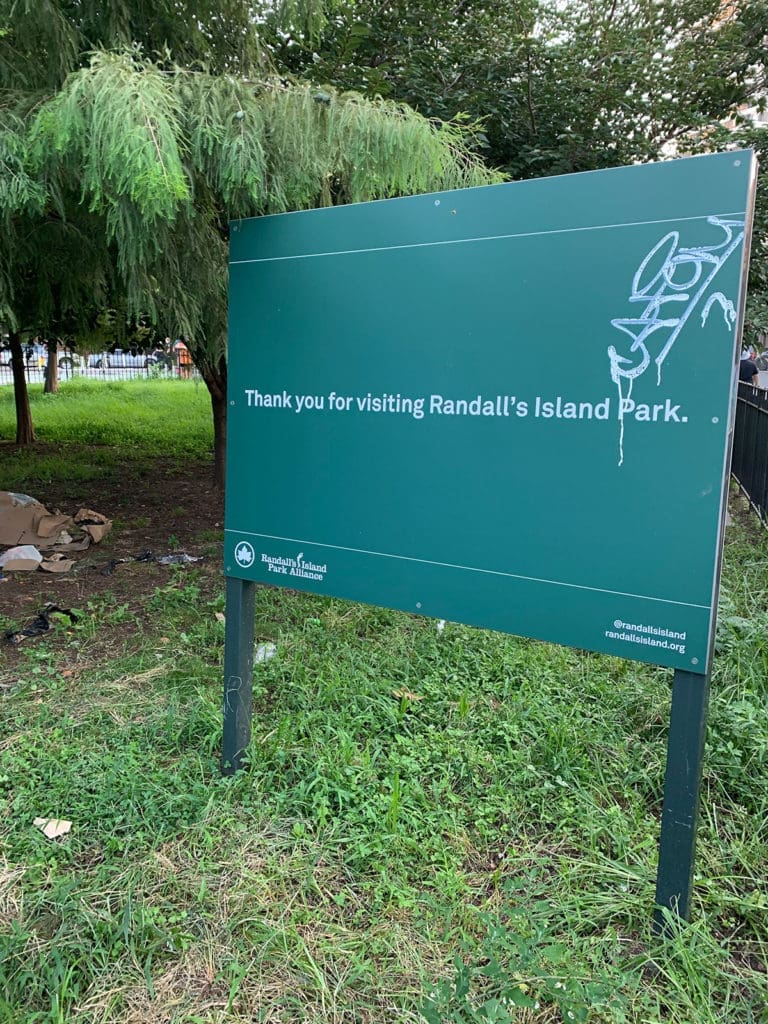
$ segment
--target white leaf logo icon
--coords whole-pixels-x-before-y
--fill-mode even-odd
[[[235,548],[235,558],[239,565],[246,567],[251,565],[253,563],[255,556],[253,549],[247,542],[242,542]]]

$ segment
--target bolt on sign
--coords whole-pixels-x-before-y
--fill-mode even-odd
[[[717,591],[754,164],[751,152],[731,153],[233,222],[231,236],[228,458],[225,564],[227,576],[368,602],[698,673],[709,667]]]

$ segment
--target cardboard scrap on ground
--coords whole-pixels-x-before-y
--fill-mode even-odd
[[[69,571],[75,563],[73,559],[69,559],[60,553],[53,553],[50,558],[41,560],[40,568],[46,572],[59,573],[63,573]]]
[[[18,495],[11,492],[0,492],[0,544],[12,546],[32,544],[39,548],[52,547],[57,543],[59,535],[64,528],[73,522],[70,516],[50,513],[43,505],[26,495]]]
[[[39,817],[34,819],[33,824],[42,831],[45,836],[49,839],[56,839],[70,832],[73,822],[62,819],[45,818]]]
[[[99,543],[111,529],[111,521],[99,513],[88,509],[80,509],[74,517],[74,522],[90,536],[91,540],[95,543]]]
[[[33,571],[41,565],[43,557],[36,547],[31,544],[23,544],[9,549],[0,555],[0,567],[8,571]]]
[[[31,546],[40,557],[34,564],[5,564],[3,568],[33,570],[39,566],[49,572],[65,572],[72,566],[66,559],[40,556],[40,551],[49,550],[59,555],[66,555],[85,550],[93,543],[99,543],[111,529],[111,521],[101,514],[89,509],[81,509],[73,516],[51,512],[37,500],[27,495],[4,491],[0,491],[0,546],[22,547]]]

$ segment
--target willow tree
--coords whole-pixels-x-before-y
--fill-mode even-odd
[[[233,0],[216,6],[210,27],[193,43],[180,27],[193,9],[199,27],[201,3],[181,0],[161,4],[169,34],[162,36],[154,4],[72,4],[45,0],[58,14],[70,70],[60,66],[53,81],[36,83],[34,102],[27,101],[17,134],[25,171],[43,192],[41,218],[59,217],[66,222],[86,213],[97,227],[106,267],[104,279],[111,278],[130,312],[151,317],[164,333],[183,333],[211,395],[215,441],[215,479],[223,481],[226,411],[226,251],[231,219],[484,183],[497,179],[473,155],[471,130],[427,120],[401,104],[347,94],[274,75],[254,33],[249,5]],[[117,31],[103,13],[119,7],[137,16]],[[29,72],[30,58],[20,46],[10,62],[20,77]],[[85,39],[99,41],[101,48],[84,56]],[[19,217],[18,209],[8,202],[9,217]],[[11,287],[6,305],[12,309],[15,298]]]
[[[17,422],[16,441],[22,445],[35,440],[28,400],[18,319],[13,309],[13,253],[19,242],[17,231],[21,217],[27,214],[39,215],[45,204],[45,192],[28,173],[24,165],[23,121],[11,111],[2,111],[0,115],[0,241],[0,326],[6,327],[9,332]]]
[[[54,330],[64,321],[75,322],[105,296],[104,289],[114,257],[106,249],[106,232],[95,211],[84,204],[79,182],[42,172],[39,161],[30,158],[30,130],[34,110],[57,95],[68,75],[87,63],[87,53],[94,45],[126,45],[136,39],[149,46],[171,45],[182,57],[194,60],[204,56],[223,67],[253,54],[248,13],[240,2],[193,0],[151,0],[80,0],[75,5],[61,0],[0,0],[0,324],[10,335],[17,416],[16,442],[24,444],[35,440],[29,407],[21,342],[21,333]]]
[[[26,211],[8,219],[7,231],[0,240],[0,320],[6,324],[10,336],[16,405],[16,443],[29,444],[35,439],[27,392],[22,346],[22,334],[52,336],[67,332],[77,333],[84,328],[96,309],[106,304],[114,293],[116,280],[109,251],[104,243],[104,232],[101,220],[78,205],[72,196],[68,205],[61,196],[58,204],[45,211],[33,203]],[[56,343],[50,341],[46,385],[50,379],[51,368],[56,366]]]

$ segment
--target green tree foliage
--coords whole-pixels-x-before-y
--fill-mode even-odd
[[[496,181],[472,152],[472,129],[427,120],[400,102],[316,88],[307,81],[277,76],[258,37],[251,5],[235,0],[215,4],[190,0],[125,3],[0,0],[0,132],[0,157],[19,180],[0,189],[0,216],[10,230],[0,241],[0,317],[14,329],[46,327],[73,315],[73,302],[92,312],[97,296],[112,305],[124,305],[130,315],[151,317],[164,332],[184,335],[211,393],[216,431],[216,471],[222,480],[226,389],[226,249],[229,219]],[[321,27],[324,7],[293,2],[285,13],[308,31]],[[76,249],[50,267],[51,251],[40,241],[72,242]],[[78,234],[85,223],[92,243],[78,253]]]
[[[768,6],[763,0],[577,0],[554,4],[540,0],[429,0],[342,0],[331,14],[318,40],[307,41],[300,33],[273,32],[272,43],[280,61],[298,75],[310,72],[322,82],[405,101],[426,115],[449,119],[461,113],[484,122],[484,141],[489,162],[516,178],[581,171],[748,144],[768,156],[765,131],[751,129],[747,122],[719,130],[721,122],[736,120],[739,108],[761,106],[768,93],[765,64]],[[759,183],[751,268],[747,326],[768,332],[768,193],[764,170]]]
[[[0,0],[0,22],[5,34],[0,62],[0,82],[2,86],[26,92],[35,87],[43,91],[58,88],[69,73],[82,66],[89,52],[135,46],[149,53],[167,52],[182,66],[202,61],[215,73],[255,66],[260,60],[259,36],[255,32],[251,6],[241,0],[60,0]]]
[[[755,150],[762,173],[758,174],[756,192],[755,213],[745,325],[745,340],[750,344],[757,344],[760,335],[768,336],[768,129],[745,125],[737,131],[742,142]]]
[[[312,72],[315,78],[338,86],[405,101],[428,116],[451,118],[462,112],[485,121],[492,163],[519,177],[582,170],[658,157],[664,146],[723,119],[738,106],[765,92],[764,43],[768,14],[765,2],[724,2],[720,0],[572,0],[557,4],[536,0],[508,0],[493,5],[484,0],[342,0],[316,43],[275,31],[273,43],[279,60],[296,73]]]

